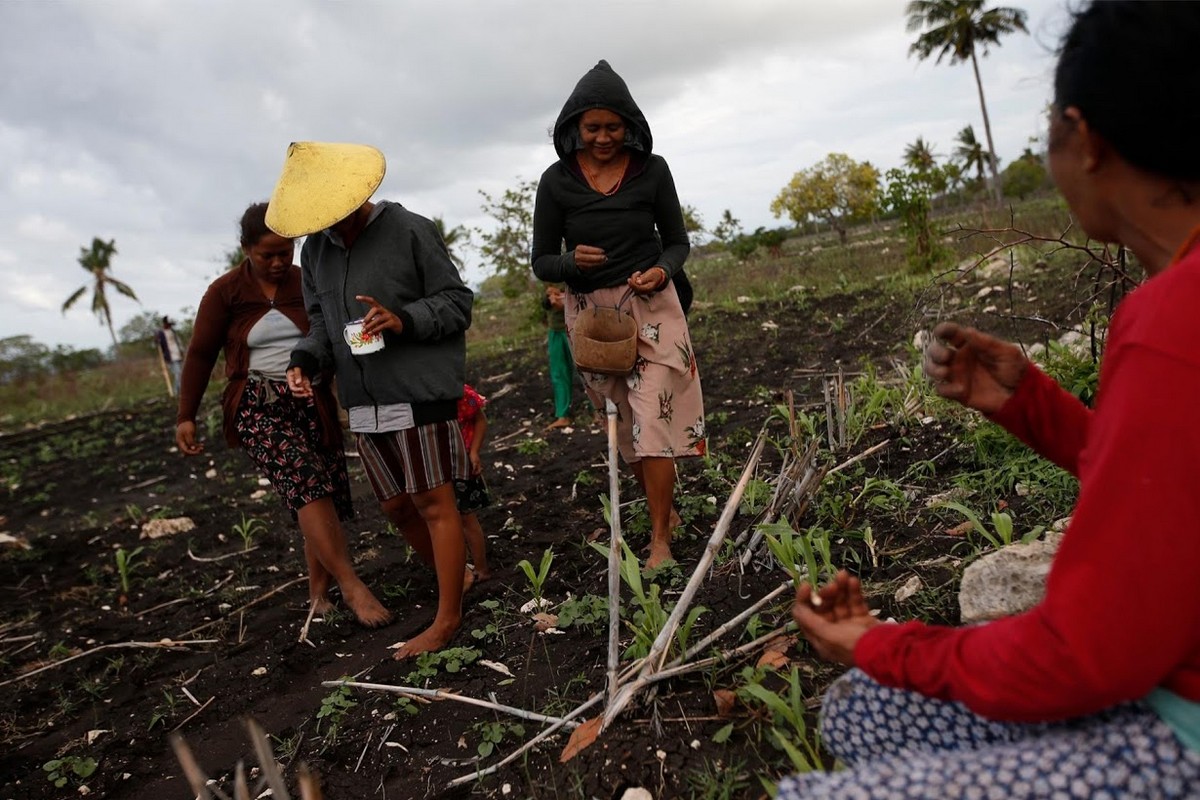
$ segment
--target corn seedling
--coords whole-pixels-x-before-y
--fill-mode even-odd
[[[536,571],[528,560],[522,560],[517,565],[527,577],[535,605],[540,607],[543,599],[543,588],[549,574],[550,567],[553,560],[553,553],[552,548],[547,548],[544,552],[539,567]]]
[[[123,598],[127,597],[130,591],[132,573],[136,567],[134,563],[135,559],[145,548],[137,547],[131,551],[127,551],[119,547],[115,553],[115,560]]]
[[[1011,516],[1005,512],[994,512],[990,515],[993,529],[989,530],[972,510],[960,503],[951,501],[945,501],[937,506],[957,511],[967,518],[971,525],[972,530],[984,538],[996,549],[1001,549],[1013,544],[1014,524]],[[1037,526],[1020,538],[1020,543],[1028,543],[1038,538],[1045,529],[1045,526]]]
[[[806,707],[798,670],[793,668],[788,675],[787,692],[777,693],[763,686],[754,670],[746,668],[747,683],[737,691],[739,698],[749,705],[760,705],[771,714],[771,732],[777,746],[785,752],[796,772],[807,772],[821,768],[819,732],[815,730],[809,731],[805,717]]]
[[[254,537],[260,533],[266,532],[266,525],[260,520],[256,518],[248,518],[242,514],[240,523],[232,525],[232,531],[242,539],[244,546],[243,551],[249,551],[253,545]]]

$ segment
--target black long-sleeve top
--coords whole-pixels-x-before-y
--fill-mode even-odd
[[[667,162],[658,156],[631,152],[631,161],[619,189],[613,195],[604,195],[590,187],[579,171],[572,153],[549,167],[540,178],[535,205],[532,257],[533,273],[544,282],[565,282],[573,291],[581,293],[623,284],[634,273],[659,265],[671,276],[681,270],[691,248],[675,186]],[[602,247],[609,260],[603,266],[586,271],[577,269],[572,251],[579,244]]]

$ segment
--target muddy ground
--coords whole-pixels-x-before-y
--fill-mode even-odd
[[[562,733],[490,776],[449,789],[448,782],[487,767],[540,730],[541,724],[454,702],[423,703],[377,692],[335,692],[320,683],[351,675],[364,682],[432,687],[562,716],[604,686],[607,617],[576,602],[575,620],[543,633],[520,607],[534,596],[519,560],[538,565],[547,547],[555,554],[542,593],[561,615],[564,600],[607,596],[605,560],[586,540],[608,538],[600,498],[607,490],[604,434],[583,415],[571,432],[543,432],[551,413],[543,351],[538,347],[469,363],[470,380],[490,401],[491,441],[484,458],[496,503],[481,514],[496,577],[469,591],[456,659],[433,664],[397,663],[388,648],[428,625],[436,597],[434,579],[381,519],[357,461],[351,461],[358,517],[348,525],[356,567],[399,619],[381,631],[362,630],[345,611],[314,620],[305,643],[297,641],[307,611],[299,533],[241,453],[227,449],[209,426],[207,454],[186,460],[173,449],[173,411],[166,400],[1,436],[4,530],[30,546],[0,548],[0,798],[99,797],[155,800],[192,797],[167,739],[174,730],[184,735],[202,768],[229,792],[235,763],[257,764],[242,719],[253,716],[265,729],[292,789],[301,763],[319,775],[326,798],[497,797],[612,797],[628,786],[644,786],[655,796],[762,797],[762,783],[793,769],[768,732],[764,708],[744,703],[718,709],[713,691],[742,687],[761,650],[662,684],[651,699],[642,698],[590,747],[564,765],[558,759],[568,737]],[[802,292],[729,310],[696,306],[691,320],[704,386],[712,457],[681,464],[683,531],[674,550],[682,568],[656,578],[671,603],[695,565],[760,427],[788,389],[798,405],[823,414],[822,375],[872,364],[891,375],[891,360],[912,363],[912,334],[930,323],[911,295],[873,292],[810,299]],[[962,542],[923,518],[882,515],[863,509],[875,535],[875,564],[858,540],[837,543],[891,615],[894,585],[918,571],[928,587],[949,586]],[[1039,276],[987,312],[979,277],[928,306],[1029,341],[1044,338],[1075,309],[1068,276]],[[821,453],[825,463],[839,462],[886,440],[890,443],[858,464],[858,475],[908,479],[917,494],[937,491],[938,478],[913,486],[911,465],[933,458],[942,477],[970,460],[940,422],[880,423],[841,453]],[[696,602],[707,610],[694,627],[693,642],[786,579],[764,551],[742,572],[726,552],[709,575]],[[835,672],[813,661],[802,642],[788,641],[778,672],[796,671],[811,707]],[[148,520],[183,516],[196,523],[190,531],[152,540],[139,537]],[[926,593],[925,616],[953,622],[956,610],[950,590]],[[637,503],[626,509],[626,530],[635,551],[646,543],[644,515]],[[755,633],[787,622],[788,603],[780,600],[760,612]],[[757,477],[772,480],[781,458],[772,443]],[[123,590],[116,555],[135,550]],[[734,536],[749,528],[757,517],[747,512],[733,520]],[[741,627],[720,644],[730,648],[753,637]],[[43,765],[63,757],[61,788]],[[69,771],[90,758],[97,766],[86,779]],[[145,647],[165,640],[209,642],[175,647]],[[771,673],[762,683],[781,691],[785,680]],[[626,473],[622,499],[639,497]],[[259,521],[248,544],[239,532]],[[783,441],[785,429],[776,421],[772,438]]]

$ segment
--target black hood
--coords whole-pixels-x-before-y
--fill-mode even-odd
[[[605,60],[601,60],[580,79],[562,109],[554,127],[554,145],[559,156],[565,158],[579,149],[580,142],[577,127],[578,117],[587,110],[604,109],[619,114],[626,122],[626,145],[649,155],[652,150],[652,136],[648,123],[632,97],[625,82],[610,66]]]

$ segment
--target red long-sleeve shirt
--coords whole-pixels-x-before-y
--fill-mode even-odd
[[[1128,295],[1112,320],[1094,413],[1040,371],[1030,367],[1015,394],[993,419],[1041,454],[1079,477],[1080,491],[1074,514],[1049,575],[1044,601],[1026,613],[979,626],[954,628],[913,623],[876,626],[860,639],[854,654],[857,666],[883,684],[963,703],[980,715],[997,720],[1028,721],[1056,720],[1095,712],[1162,687],[1194,702],[1200,699],[1200,257],[1200,247]]]

